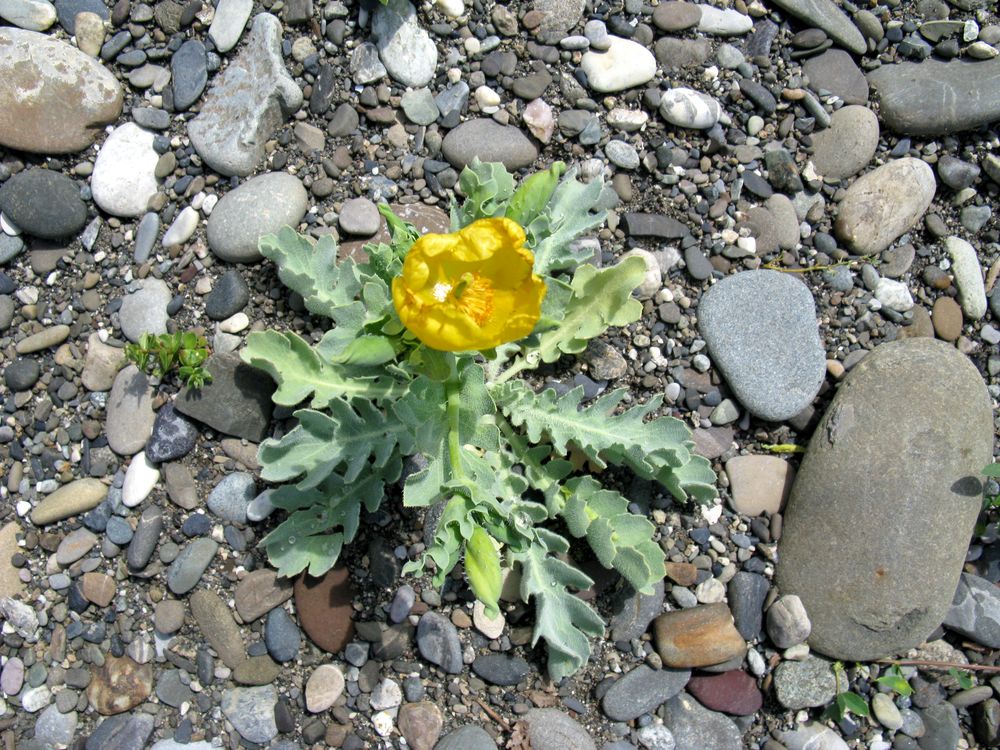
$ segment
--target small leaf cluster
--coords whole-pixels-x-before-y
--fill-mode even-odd
[[[189,388],[202,388],[206,382],[211,382],[211,374],[201,366],[209,356],[207,341],[204,337],[193,332],[178,332],[157,335],[144,333],[138,343],[125,345],[125,357],[144,373],[150,366],[156,376],[163,378],[176,368],[179,377]]]
[[[859,717],[869,718],[871,714],[869,703],[861,694],[848,690],[841,690],[842,682],[845,688],[848,683],[843,662],[835,661],[831,667],[835,675],[836,687],[836,693],[834,701],[827,710],[827,716],[837,721],[842,721],[849,713]],[[893,664],[885,673],[873,681],[879,685],[901,697],[907,697],[913,694],[913,689],[897,664]]]
[[[429,573],[438,587],[461,562],[470,588],[491,614],[498,612],[503,570],[520,570],[519,596],[536,607],[533,643],[545,641],[549,674],[557,680],[579,669],[590,656],[589,638],[604,634],[604,620],[576,594],[594,584],[569,558],[570,540],[552,528],[554,522],[588,545],[601,565],[616,570],[636,591],[647,592],[664,576],[664,556],[651,521],[629,511],[627,498],[579,469],[573,458],[583,456],[595,469],[617,464],[659,484],[680,501],[707,501],[717,496],[710,462],[694,454],[689,431],[678,419],[658,415],[660,398],[623,410],[626,393],[617,390],[588,404],[579,388],[558,397],[553,390],[536,391],[515,376],[585,349],[589,339],[638,320],[643,308],[631,295],[646,273],[643,261],[634,257],[607,268],[590,266],[573,240],[603,223],[601,182],[583,183],[560,162],[516,185],[502,165],[474,163],[459,176],[464,202],[451,204],[453,232],[481,218],[505,216],[521,223],[547,291],[541,318],[529,337],[482,353],[448,353],[428,349],[400,324],[388,290],[418,232],[381,205],[393,237],[389,243],[367,245],[367,262],[338,258],[336,242],[326,235],[315,243],[287,228],[260,241],[261,253],[276,264],[281,281],[301,295],[308,310],[333,324],[315,345],[291,332],[252,332],[241,355],[244,361],[267,372],[277,385],[273,401],[295,409],[293,426],[281,436],[264,441],[259,452],[263,479],[281,484],[270,499],[289,515],[261,542],[280,575],[321,574],[335,565],[344,546],[356,536],[363,511],[373,512],[400,485],[404,506],[427,508],[435,518],[424,554],[405,565],[404,573]]]

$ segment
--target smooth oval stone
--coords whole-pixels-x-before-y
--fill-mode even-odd
[[[575,750],[596,750],[596,745],[584,727],[568,715],[554,708],[531,709],[524,717],[530,747],[540,750],[554,750],[571,747]]]
[[[894,132],[915,135],[943,135],[978,127],[1000,118],[1000,57],[984,61],[957,60],[946,62],[930,59],[918,63],[912,62],[885,65],[867,74],[869,82],[878,94],[880,103],[879,112],[883,123]]]
[[[39,32],[46,30],[54,23],[57,17],[55,7],[46,0],[0,0],[0,16],[23,29]]]
[[[476,156],[483,162],[495,161],[503,163],[508,170],[516,170],[530,165],[538,157],[538,149],[521,130],[512,126],[503,126],[491,119],[477,118],[463,123],[449,132],[445,137],[442,144],[442,152],[450,164],[457,169],[465,168]]]
[[[217,51],[221,53],[227,52],[237,45],[252,11],[253,5],[252,0],[221,0],[218,4],[215,15],[209,29],[209,36],[215,44]]]
[[[63,486],[44,498],[33,510],[30,515],[32,523],[38,526],[46,525],[92,509],[101,503],[108,494],[108,487],[96,478],[78,479]]]
[[[848,105],[833,113],[829,127],[813,135],[814,152],[812,160],[817,172],[826,178],[843,179],[858,173],[870,162],[876,151],[880,135],[878,120],[875,114],[866,107],[858,105]]]
[[[589,88],[599,93],[611,93],[645,84],[654,77],[656,70],[656,59],[648,49],[634,41],[614,36],[608,36],[609,46],[605,51],[590,51],[584,54],[581,60],[581,68],[586,74]]]
[[[105,432],[109,447],[116,453],[123,456],[132,455],[142,450],[150,436],[156,417],[153,407],[154,391],[145,373],[140,371],[132,364],[119,371],[115,379],[108,399]]]
[[[978,371],[967,358],[945,342],[920,338],[883,344],[866,356],[848,375],[813,435],[788,501],[779,551],[777,582],[783,594],[798,594],[812,623],[810,647],[841,660],[868,661],[889,656],[919,644],[944,620],[952,601],[982,497],[981,469],[992,459],[993,425],[990,399]]]
[[[217,257],[228,262],[239,263],[252,263],[263,259],[257,247],[260,236],[275,233],[284,226],[296,227],[308,208],[308,195],[300,180],[292,174],[275,172],[253,178],[227,194],[218,202],[207,222],[207,237],[210,248]]]
[[[725,278],[706,292],[699,305],[699,328],[714,362],[722,372],[733,393],[750,412],[763,419],[781,421],[791,418],[808,406],[816,395],[825,376],[825,351],[820,341],[813,298],[808,288],[790,275],[767,269],[739,273]]]
[[[0,187],[0,210],[25,233],[44,239],[60,239],[74,234],[84,227],[87,215],[86,206],[80,196],[80,189],[76,182],[62,173],[42,168],[32,168],[14,175]]]
[[[888,163],[859,177],[848,189],[839,207],[839,214],[834,226],[837,235],[857,254],[866,255],[879,253],[910,228],[921,218],[933,199],[936,188],[936,179],[930,166],[920,159],[905,157]]]
[[[376,39],[380,58],[390,76],[404,86],[416,88],[428,84],[434,76],[438,58],[437,47],[429,34],[418,21],[415,7],[407,0],[390,0],[376,6],[372,13],[372,33]]]
[[[95,162],[91,182],[91,189],[94,201],[106,212],[119,217],[135,217],[144,214],[149,201],[157,192],[158,182],[154,172],[159,156],[153,147],[155,134],[132,123],[125,123],[114,130],[102,146]]]
[[[679,127],[698,129],[710,129],[717,123],[721,114],[721,108],[717,100],[708,95],[689,88],[680,87],[670,89],[664,92],[660,100],[659,109],[661,116],[670,123]]]
[[[81,151],[93,143],[105,125],[116,120],[122,110],[123,96],[121,88],[114,76],[98,62],[69,44],[37,32],[4,27],[0,32],[0,79],[5,83],[0,88],[0,145],[35,153],[57,154]]]
[[[680,692],[688,682],[691,676],[690,670],[667,669],[655,670],[644,664],[634,669],[616,681],[603,696],[601,706],[605,715],[615,721],[629,721],[647,713],[651,713],[660,705]]]

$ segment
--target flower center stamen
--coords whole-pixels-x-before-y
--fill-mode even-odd
[[[478,326],[482,326],[489,320],[492,315],[494,307],[494,290],[492,284],[478,274],[466,272],[462,276],[452,292],[456,300],[459,309],[474,320]]]

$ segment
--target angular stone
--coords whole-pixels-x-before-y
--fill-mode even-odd
[[[264,157],[265,143],[286,118],[302,105],[302,92],[286,71],[281,53],[281,24],[272,14],[260,13],[254,19],[251,31],[241,52],[224,70],[206,96],[199,115],[187,124],[192,145],[207,164],[223,175],[247,175],[253,172]]]
[[[1000,58],[983,61],[954,60],[946,62],[935,59],[884,65],[868,73],[867,78],[879,97],[879,112],[883,123],[894,132],[922,136],[933,136],[954,133],[978,127],[1000,118]]]
[[[139,664],[127,656],[119,657],[107,655],[103,666],[92,669],[92,677],[86,691],[88,702],[101,715],[113,715],[127,711],[145,701],[152,691],[153,670],[152,663]]]
[[[440,735],[443,724],[443,718],[440,710],[436,704],[428,701],[423,701],[415,703],[407,703],[400,707],[397,719],[397,726],[410,747],[414,750],[433,750]]]
[[[32,510],[30,517],[33,524],[37,526],[43,526],[93,509],[103,501],[108,493],[108,487],[97,479],[85,478],[75,480],[61,487],[46,497]]]
[[[993,433],[990,400],[978,371],[963,354],[941,341],[919,338],[880,345],[851,370],[813,435],[788,501],[779,551],[777,581],[782,593],[799,595],[813,624],[809,644],[817,651],[841,660],[867,661],[889,656],[921,643],[945,618],[955,592],[969,539],[980,508],[982,486],[980,471],[992,458]]]
[[[330,653],[339,653],[354,636],[354,624],[352,618],[352,604],[355,592],[351,584],[348,570],[342,566],[332,569],[318,579],[304,574],[297,579],[294,585],[295,608],[302,628],[317,646]]]
[[[673,735],[677,750],[741,750],[743,746],[740,730],[732,720],[723,714],[707,709],[685,692],[681,692],[665,704],[660,711],[664,724]]]
[[[145,747],[154,728],[154,717],[149,714],[139,712],[134,714],[112,716],[102,721],[94,730],[86,741],[85,750],[131,750]]]
[[[906,157],[890,162],[863,175],[850,185],[839,206],[839,214],[834,226],[836,234],[857,254],[868,255],[879,253],[920,220],[934,197],[936,186],[933,170],[925,161],[911,157]]]
[[[819,339],[814,302],[808,287],[790,275],[768,270],[740,272],[715,284],[702,298],[698,308],[699,327],[715,363],[719,367],[737,398],[754,415],[770,421],[784,421],[796,415],[812,402],[825,376],[825,351]]]
[[[614,721],[630,721],[648,713],[652,714],[659,706],[683,690],[691,677],[691,670],[665,669],[655,670],[644,664],[632,670],[614,682],[602,698],[601,707],[604,714]]]
[[[271,398],[275,385],[265,373],[241,362],[238,354],[230,352],[209,356],[204,365],[212,377],[212,381],[204,384],[200,389],[183,388],[174,401],[174,407],[180,412],[225,434],[247,439],[252,442],[260,442],[266,435],[273,409]]]
[[[1000,592],[994,584],[983,578],[963,572],[950,609],[943,624],[950,629],[990,648],[1000,648]]]
[[[222,711],[243,739],[261,745],[268,743],[277,735],[278,731],[275,721],[274,708],[278,701],[277,691],[272,684],[267,686],[234,688],[223,691],[220,704]]]
[[[116,586],[113,578],[103,573],[93,571],[84,574],[82,581],[82,591],[85,598],[92,603],[101,608],[109,606],[116,592]]]
[[[734,511],[752,517],[765,513],[772,515],[781,511],[791,489],[795,474],[791,463],[777,456],[757,455],[734,456],[725,463],[725,470],[730,483],[730,504]]]
[[[643,635],[654,618],[662,612],[665,595],[663,581],[655,582],[652,594],[639,594],[629,586],[625,586],[616,596],[613,608],[613,613],[610,623],[612,639],[616,641],[630,641]]]
[[[98,334],[94,332],[88,337],[87,350],[84,369],[81,375],[81,381],[86,389],[93,392],[103,392],[111,389],[118,372],[125,359],[124,348],[110,346],[102,342]]]
[[[6,83],[0,90],[0,145],[34,153],[56,154],[78,152],[90,146],[107,124],[116,120],[121,113],[123,102],[122,90],[115,77],[98,62],[67,43],[37,32],[4,27],[0,32],[0,79]]]
[[[252,622],[289,599],[293,594],[293,584],[286,578],[279,578],[275,570],[261,569],[249,573],[236,587],[234,598],[237,611],[244,623]]]
[[[746,650],[746,643],[736,629],[728,606],[722,602],[669,612],[659,616],[654,622],[656,648],[664,664],[677,668],[703,667],[722,663],[744,655]]]

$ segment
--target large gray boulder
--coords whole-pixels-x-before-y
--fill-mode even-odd
[[[981,470],[992,458],[993,428],[991,402],[979,372],[963,354],[941,341],[922,338],[883,344],[861,361],[843,383],[812,437],[789,499],[779,551],[777,582],[783,594],[798,594],[813,624],[809,642],[814,650],[840,660],[868,661],[893,655],[919,644],[942,623],[951,605],[982,498]]]

